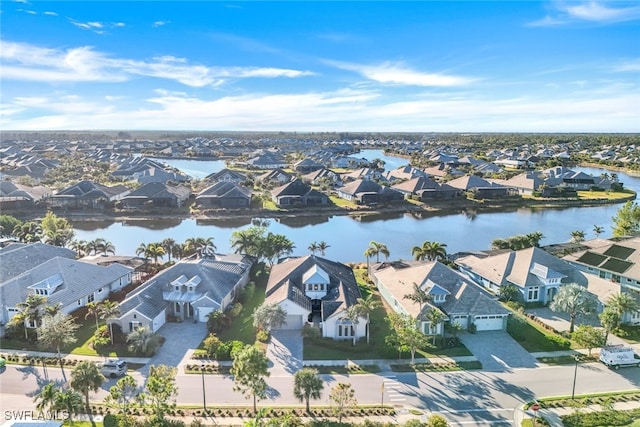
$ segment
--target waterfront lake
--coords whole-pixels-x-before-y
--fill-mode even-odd
[[[313,242],[326,241],[329,245],[324,257],[343,262],[365,262],[364,252],[372,240],[386,244],[390,252],[390,259],[411,259],[411,248],[421,245],[425,240],[436,241],[446,244],[448,253],[488,249],[494,239],[539,231],[543,233],[542,245],[569,242],[571,231],[578,230],[585,232],[587,239],[595,237],[593,231],[594,225],[602,226],[605,230],[601,237],[611,237],[612,219],[622,204],[586,207],[575,207],[560,209],[535,209],[523,208],[505,212],[478,213],[473,216],[467,212],[421,218],[408,214],[379,215],[358,217],[340,216],[322,216],[269,219],[268,231],[285,235],[296,244],[293,255],[309,255],[308,246]],[[142,243],[158,242],[166,238],[181,242],[191,237],[212,237],[219,252],[231,252],[230,241],[232,232],[250,227],[251,219],[230,218],[225,220],[141,220],[118,222],[73,221],[77,240],[90,240],[101,237],[113,243],[118,255],[134,255],[137,247]],[[194,160],[162,160],[195,177],[194,171],[205,176],[226,167],[222,161],[211,162]],[[369,159],[378,158],[385,160],[387,170],[407,164],[406,159],[384,155],[383,150],[364,150],[355,156]],[[640,192],[640,178],[616,172],[626,188]],[[576,168],[596,176],[608,171],[592,168]]]

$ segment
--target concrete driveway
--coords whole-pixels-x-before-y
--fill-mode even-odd
[[[303,339],[300,330],[276,330],[271,332],[271,337],[270,342],[267,348],[267,355],[270,361],[269,370],[272,376],[287,376],[295,374],[298,370],[302,368],[303,354]]]
[[[570,316],[566,313],[552,311],[549,307],[541,307],[541,308],[529,309],[525,310],[526,313],[535,315],[537,317],[546,324],[561,332],[570,330]],[[576,325],[583,324],[598,327],[600,326],[598,315],[594,313],[584,316],[579,316],[576,320]]]
[[[484,371],[505,372],[517,368],[532,368],[537,366],[536,359],[519,344],[505,331],[482,331],[475,334],[465,333],[458,336],[463,343],[474,355],[482,364]]]

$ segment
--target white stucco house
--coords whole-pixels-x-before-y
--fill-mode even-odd
[[[365,317],[360,317],[356,323],[345,318],[347,309],[356,304],[361,295],[352,269],[346,265],[312,255],[296,258],[289,258],[273,266],[267,285],[265,302],[278,304],[287,314],[286,322],[280,329],[302,329],[306,324],[320,329],[322,336],[339,340],[366,337],[368,322]]]
[[[109,320],[109,323],[118,325],[125,334],[131,332],[137,327],[146,327],[156,333],[168,319],[196,322],[206,322],[208,314],[216,310],[225,311],[232,303],[238,292],[248,283],[253,259],[235,254],[226,255],[214,254],[201,257],[184,259],[164,270],[127,295],[120,305],[121,315],[117,318]]]

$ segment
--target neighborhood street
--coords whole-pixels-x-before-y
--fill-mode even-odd
[[[329,389],[338,382],[349,382],[355,390],[358,404],[373,404],[382,403],[382,391],[384,383],[384,405],[394,405],[400,412],[413,408],[427,412],[443,413],[454,425],[512,425],[515,413],[525,401],[538,397],[571,394],[573,384],[574,366],[543,366],[532,369],[515,369],[502,372],[468,371],[444,373],[387,373],[360,375],[322,375],[326,382],[322,400],[311,403],[328,405]],[[46,378],[42,368],[8,365],[0,375],[0,394],[3,417],[7,416],[7,411],[25,411],[34,409],[32,397]],[[613,371],[598,363],[578,365],[575,394],[595,392],[638,389],[640,385],[640,369],[630,368]],[[240,393],[233,390],[233,382],[230,376],[204,375],[204,383],[208,407],[251,404]],[[278,375],[268,378],[270,398],[258,403],[262,406],[299,404],[292,395],[293,376],[289,375]],[[178,404],[202,405],[203,376],[179,374],[176,381],[179,388]],[[107,380],[101,391],[92,397],[93,401],[103,399],[115,380]],[[61,369],[49,367],[46,372],[50,379],[62,381]],[[136,371],[133,376],[142,383],[142,375]]]

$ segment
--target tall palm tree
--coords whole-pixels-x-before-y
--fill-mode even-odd
[[[29,294],[23,303],[16,304],[20,315],[15,322],[23,321],[25,335],[25,339],[28,339],[28,324],[34,323],[37,328],[43,314],[40,311],[41,306],[46,303],[46,297],[41,295],[33,294]]]
[[[154,259],[154,263],[158,265],[158,259],[166,254],[164,249],[161,244],[157,243],[151,243],[147,245],[146,250],[147,248],[146,256],[147,256]]]
[[[213,237],[204,238],[200,237],[195,238],[189,238],[185,241],[185,245],[188,252],[192,254],[196,253],[198,256],[202,256],[207,253],[211,252],[215,252],[216,248],[215,244],[213,242]]]
[[[353,333],[352,337],[354,347],[356,344],[356,338],[357,326],[359,323],[359,319],[361,315],[360,309],[356,304],[347,308],[344,313],[341,319],[350,321],[353,326]]]
[[[231,247],[235,248],[234,252],[238,254],[254,256],[256,255],[257,245],[259,235],[250,229],[248,230],[240,230],[232,233],[231,240]]]
[[[148,253],[147,249],[147,245],[145,243],[141,243],[136,250],[135,253],[138,256],[142,255],[143,256],[146,258],[148,258],[147,253]]]
[[[317,242],[313,241],[308,247],[309,251],[313,254],[311,255],[315,255],[315,252],[318,251],[318,246]]]
[[[69,244],[69,248],[75,251],[76,252],[78,257],[83,257],[89,254],[88,248],[87,246],[87,242],[83,240],[74,240]]]
[[[331,246],[324,241],[320,241],[317,246],[317,250],[320,251],[321,256],[325,256],[326,249],[327,249]]]
[[[432,308],[426,311],[425,316],[424,315],[425,320],[429,322],[429,329],[433,336],[433,344],[435,347],[436,339],[436,334],[438,325],[446,318],[445,314],[437,308]]]
[[[98,252],[104,255],[108,255],[109,254],[115,255],[116,250],[114,245],[109,241],[104,240],[106,239],[101,239],[100,243],[97,248]]]
[[[21,242],[26,243],[31,243],[40,242],[42,233],[42,227],[37,222],[33,221],[28,221],[23,223],[15,228],[13,233]]]
[[[304,368],[295,373],[294,379],[294,387],[293,392],[295,397],[302,402],[306,402],[305,403],[307,413],[310,410],[309,403],[310,398],[316,399],[320,399],[323,388],[323,380],[318,374],[318,370],[311,368]]]
[[[597,305],[595,299],[586,289],[586,288],[575,283],[568,283],[560,288],[550,305],[551,310],[555,311],[564,312],[568,314],[570,318],[570,325],[569,332],[573,334],[576,317],[580,315],[587,314],[594,311]]]
[[[51,245],[61,247],[66,247],[73,239],[74,231],[70,228],[62,228],[58,229],[46,230],[44,233],[44,242]]]
[[[55,304],[49,304],[45,306],[43,310],[44,316],[54,316],[58,313],[59,313],[62,307],[62,303],[59,303]]]
[[[99,326],[99,316],[101,308],[100,307],[100,302],[91,302],[86,305],[87,309],[87,314],[86,312],[85,318],[86,320],[89,316],[93,316],[95,317],[96,327],[96,331],[98,330]]]
[[[631,294],[625,292],[621,292],[610,296],[607,302],[607,305],[617,312],[621,319],[623,319],[625,313],[632,313],[640,310],[640,306],[636,300]]]
[[[379,255],[381,254],[385,256],[385,259],[388,259],[390,253],[387,247],[384,243],[380,243],[372,240],[369,244],[370,246],[365,253],[365,256],[369,257],[375,255],[376,257],[376,262],[379,262]]]
[[[370,337],[370,315],[374,310],[382,305],[380,301],[374,299],[372,294],[368,294],[365,298],[357,298],[357,306],[361,314],[367,318],[366,335],[367,339],[367,343],[369,343]]]
[[[89,255],[90,254],[98,254],[99,248],[99,247],[104,239],[100,238],[96,238],[96,239],[86,242],[86,247]]]
[[[80,361],[74,368],[71,374],[71,378],[70,385],[72,389],[82,394],[85,398],[86,410],[92,420],[90,403],[89,402],[89,392],[93,391],[95,393],[100,389],[105,378],[101,373],[97,365],[91,361]]]
[[[36,409],[41,412],[45,413],[50,412],[55,403],[56,396],[58,389],[54,382],[49,382],[43,386],[40,390],[34,397],[34,401],[36,404]]]
[[[78,413],[82,409],[83,403],[83,399],[82,395],[73,389],[69,388],[69,389],[60,390],[56,393],[54,407],[56,409],[65,411],[67,414],[67,420],[69,421],[69,425],[73,426],[73,415]]]
[[[425,242],[426,246],[424,248],[425,253],[428,260],[431,261],[439,260],[440,261],[446,259],[447,254],[445,249],[447,245],[439,242]]]
[[[118,302],[108,300],[104,300],[100,306],[100,317],[106,321],[111,318],[118,317],[121,313]],[[109,333],[112,346],[114,342],[113,335],[113,323],[108,323],[109,329]]]
[[[415,260],[418,261],[424,260],[426,258],[426,254],[424,250],[424,244],[428,242],[424,242],[422,246],[414,246],[411,251],[411,252]]]
[[[412,292],[403,296],[404,299],[407,299],[419,305],[419,309],[418,316],[421,314],[425,303],[429,302],[432,299],[430,295],[416,283],[414,281]]]
[[[127,336],[127,340],[130,350],[133,352],[145,355],[149,355],[153,354],[160,344],[159,336],[153,333],[152,331],[145,327],[137,327]]]
[[[580,230],[575,230],[570,233],[572,240],[573,243],[577,243],[581,242],[585,240],[585,232]]]
[[[171,261],[171,257],[173,254],[173,250],[176,244],[175,240],[171,238],[166,238],[162,240],[161,245],[164,248],[165,252],[168,256],[168,261],[170,262]]]
[[[593,229],[594,235],[595,233],[596,238],[599,238],[600,234],[602,234],[604,231],[604,227],[598,225],[594,225]]]

